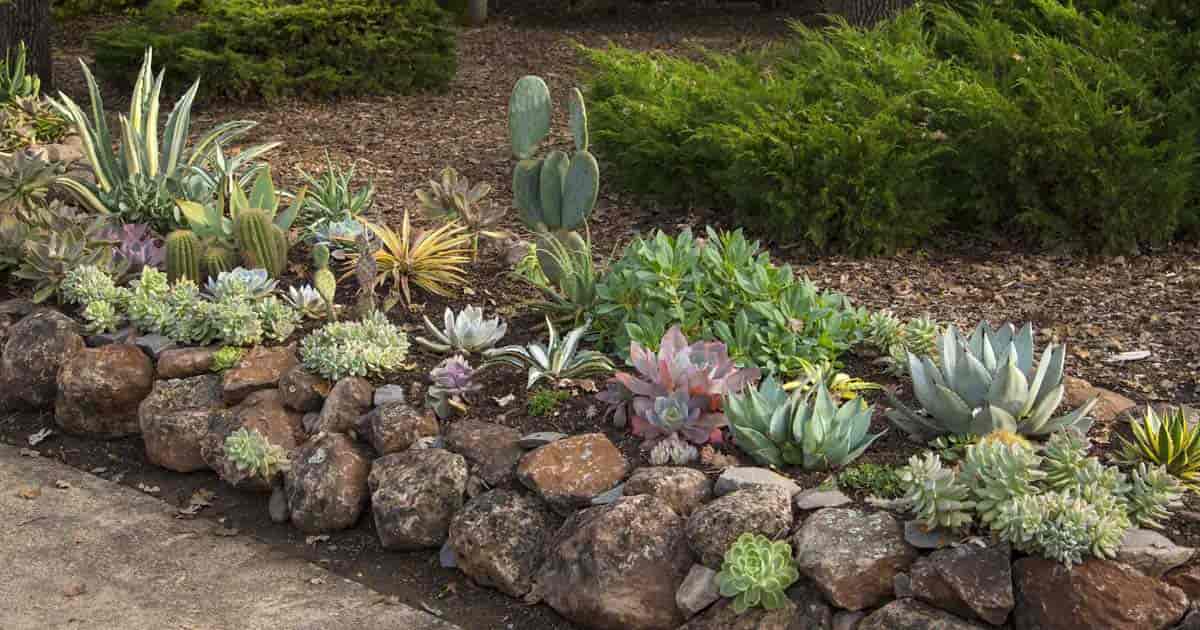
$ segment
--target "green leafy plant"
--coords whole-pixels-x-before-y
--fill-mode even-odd
[[[212,364],[210,370],[215,373],[221,373],[233,368],[240,362],[245,352],[244,348],[236,346],[223,346],[214,353],[212,359]]]
[[[42,209],[45,204],[49,188],[61,173],[60,167],[26,155],[24,152],[19,152],[8,158],[0,158],[0,220],[6,220],[11,217],[27,223],[44,222]]]
[[[546,417],[551,415],[562,403],[570,398],[570,393],[566,391],[541,388],[532,392],[529,396],[527,405],[529,415],[536,417]]]
[[[752,608],[760,606],[767,610],[781,609],[787,602],[786,589],[800,578],[793,559],[791,545],[784,541],[772,541],[759,534],[742,533],[726,553],[717,579],[721,596],[734,599],[733,606],[736,613],[741,614]]]
[[[349,376],[380,376],[402,370],[409,346],[408,338],[403,331],[393,324],[379,311],[358,322],[337,322],[329,323],[305,337],[300,343],[300,357],[305,368],[333,381]]]
[[[224,442],[224,454],[233,462],[239,471],[243,471],[271,482],[277,474],[290,469],[290,460],[286,451],[280,446],[270,443],[260,431],[243,427],[231,433]]]
[[[113,243],[102,238],[105,225],[102,217],[85,224],[79,217],[64,217],[54,225],[32,231],[22,250],[23,260],[12,276],[34,283],[33,301],[38,304],[56,295],[63,281],[71,270],[81,266],[90,265],[106,269],[113,269],[116,275],[123,273],[123,269],[114,269]]]
[[[459,354],[444,360],[429,373],[431,384],[426,393],[426,405],[441,419],[449,419],[456,411],[463,413],[467,411],[470,400],[475,393],[482,389],[482,385],[474,380],[476,372],[465,358]]]
[[[32,96],[15,98],[9,101],[0,101],[0,151],[11,152],[34,148],[38,146],[58,142],[68,135],[69,125],[62,117],[53,110],[43,98]],[[48,153],[47,157],[52,158],[58,155]]]
[[[902,493],[899,477],[895,466],[870,463],[862,463],[847,467],[837,474],[836,481],[838,486],[883,499],[893,499],[899,497]]]
[[[526,262],[514,272],[516,276],[538,290],[542,297],[530,305],[535,312],[545,313],[557,321],[570,323],[575,326],[596,312],[599,299],[597,288],[599,274],[593,256],[590,234],[572,246],[557,238],[544,239],[542,249],[532,245]],[[543,260],[553,268],[549,275],[542,266]]]
[[[330,251],[324,244],[318,244],[313,249],[314,268],[313,281],[317,292],[325,303],[327,316],[330,321],[336,321],[336,299],[337,279],[329,268]]]
[[[1130,464],[1144,463],[1165,468],[1167,472],[1178,479],[1188,489],[1194,491],[1200,489],[1200,429],[1188,422],[1185,408],[1172,408],[1162,415],[1157,414],[1152,407],[1147,407],[1145,414],[1141,418],[1130,422],[1133,439],[1120,438],[1122,449],[1120,453],[1121,460]]]
[[[0,65],[0,103],[5,103],[20,98],[37,98],[40,94],[41,83],[37,75],[26,73],[27,55],[28,51],[24,41],[17,41],[15,48],[6,48],[4,60]]]
[[[439,329],[427,316],[423,318],[426,330],[433,339],[416,336],[415,341],[425,347],[440,353],[449,353],[470,354],[484,351],[495,346],[507,331],[507,325],[497,317],[489,320],[484,318],[482,308],[469,305],[456,315],[449,307],[444,312],[444,329]]]
[[[801,366],[801,377],[797,379],[784,384],[783,389],[787,391],[796,391],[807,394],[812,392],[823,385],[836,400],[852,400],[858,398],[861,392],[881,390],[883,386],[837,371],[828,361],[820,364],[807,364]]]
[[[549,338],[547,344],[533,343],[526,346],[514,345],[484,350],[485,367],[492,365],[510,365],[527,371],[527,389],[543,381],[556,382],[565,379],[582,379],[611,373],[614,365],[608,358],[599,352],[579,349],[579,345],[587,329],[586,325],[573,329],[560,339],[551,321],[546,319]]]
[[[363,187],[356,189],[352,185],[355,177],[356,165],[352,164],[345,170],[334,163],[326,151],[326,170],[317,177],[301,170],[301,175],[308,185],[309,193],[305,199],[301,214],[301,223],[310,231],[317,229],[326,224],[355,219],[370,209],[374,201],[375,189],[373,182],[369,181]]]
[[[1064,345],[1051,345],[1045,349],[1035,369],[1032,325],[1027,324],[1019,332],[1009,323],[993,331],[986,322],[982,322],[967,340],[952,325],[942,335],[937,359],[909,354],[908,359],[914,394],[924,408],[924,413],[914,412],[888,391],[888,398],[894,408],[887,416],[899,428],[923,441],[942,435],[986,434],[998,428],[1037,437],[1070,427],[1084,432],[1093,422],[1087,415],[1096,403],[1096,398],[1064,416],[1053,416],[1065,394],[1063,379],[1066,350]]]

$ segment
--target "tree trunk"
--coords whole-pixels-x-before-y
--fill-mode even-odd
[[[881,20],[889,18],[914,4],[916,0],[827,0],[826,5],[827,13],[839,15],[845,18],[850,25],[862,27],[871,27]]]
[[[488,0],[467,0],[467,7],[464,20],[468,26],[481,26],[486,22],[488,10]]]
[[[44,91],[52,88],[52,70],[50,40],[51,23],[50,12],[50,0],[0,0],[0,54],[10,49],[15,49],[19,42],[24,41],[28,49],[27,71],[40,77]]]

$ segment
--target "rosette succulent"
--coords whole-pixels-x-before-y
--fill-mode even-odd
[[[224,346],[214,352],[210,369],[213,373],[220,373],[232,368],[240,362],[245,353],[244,348],[233,346]]]
[[[985,434],[998,428],[1036,437],[1070,427],[1085,433],[1092,421],[1088,416],[1097,399],[1093,399],[1063,417],[1053,415],[1066,394],[1063,378],[1066,349],[1062,344],[1046,347],[1035,369],[1032,325],[1027,325],[1018,331],[1009,323],[994,331],[983,321],[968,339],[963,337],[954,326],[948,327],[941,337],[938,360],[909,353],[907,357],[915,395],[925,411],[921,414],[910,409],[889,393],[889,399],[894,408],[888,415],[892,422],[911,435],[925,441],[944,435]]]
[[[263,269],[249,269],[238,267],[227,272],[221,272],[214,278],[209,278],[206,287],[206,293],[215,300],[237,297],[254,300],[263,298],[272,294],[276,290],[277,282],[271,278],[267,270]]]
[[[441,419],[446,419],[453,415],[454,411],[466,412],[469,396],[482,389],[482,385],[474,381],[475,371],[460,354],[444,360],[430,372],[431,385],[426,392],[426,404]]]
[[[734,599],[733,605],[735,612],[741,614],[751,608],[760,606],[768,610],[780,609],[787,603],[786,589],[800,578],[793,559],[791,545],[784,541],[771,541],[761,534],[742,533],[726,553],[717,581],[722,596]]]
[[[277,474],[290,468],[289,456],[282,447],[272,444],[256,429],[248,429],[244,427],[235,431],[226,438],[224,445],[225,455],[234,463],[238,470],[271,482]]]
[[[450,307],[444,311],[444,329],[439,329],[427,316],[423,317],[426,330],[432,338],[415,337],[416,342],[436,352],[443,353],[453,352],[467,354],[481,352],[493,347],[506,334],[507,326],[500,318],[484,319],[483,310],[475,306],[469,305],[456,315]]]
[[[953,470],[944,467],[939,457],[930,451],[923,455],[912,455],[907,466],[897,470],[898,479],[907,489],[901,500],[923,525],[929,528],[955,529],[970,524],[973,520],[972,510],[976,505],[970,500],[968,487],[960,482]]]
[[[307,284],[299,287],[289,287],[286,298],[289,305],[306,318],[318,320],[326,318],[329,313],[324,299],[316,289]]]

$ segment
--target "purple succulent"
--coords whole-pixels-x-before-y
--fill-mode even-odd
[[[464,413],[467,409],[467,396],[481,389],[483,385],[473,382],[475,371],[460,354],[444,360],[430,372],[431,384],[426,393],[426,404],[442,419],[448,418],[456,411]]]
[[[130,273],[139,273],[142,268],[147,266],[161,269],[165,261],[164,241],[145,224],[125,224],[117,228],[111,228],[105,233],[104,239],[117,242],[114,252],[118,260],[128,261],[130,268]]]

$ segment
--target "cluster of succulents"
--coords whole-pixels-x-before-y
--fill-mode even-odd
[[[782,608],[787,602],[786,589],[799,579],[799,572],[793,559],[791,545],[784,541],[773,541],[760,534],[742,533],[726,552],[720,571],[716,577],[721,596],[733,599],[734,612],[740,614],[759,606],[767,610]]]
[[[648,458],[651,465],[660,466],[670,465],[681,466],[691,464],[699,458],[699,450],[676,432],[660,440],[651,447]]]
[[[130,298],[128,290],[118,287],[109,273],[94,265],[81,265],[67,272],[60,287],[60,294],[64,302],[83,306],[81,315],[85,321],[85,329],[93,334],[118,330],[123,320],[121,310]]]
[[[969,338],[964,338],[954,326],[949,326],[941,336],[938,359],[907,354],[914,394],[925,411],[915,412],[889,393],[889,399],[894,409],[888,413],[889,419],[908,434],[925,441],[944,435],[986,434],[994,430],[1003,429],[1027,435],[1043,436],[1068,427],[1085,433],[1092,422],[1088,415],[1095,403],[1095,398],[1067,415],[1053,416],[1065,395],[1063,379],[1066,350],[1064,345],[1052,345],[1046,348],[1035,367],[1032,325],[1027,324],[1019,332],[1009,323],[993,331],[986,322],[981,322]]]
[[[941,327],[928,315],[904,322],[887,309],[870,313],[863,324],[863,341],[883,354],[878,361],[889,373],[900,375],[908,371],[907,355],[911,353],[920,356],[933,355]]]
[[[1019,550],[1069,564],[1081,562],[1085,556],[1114,558],[1125,531],[1134,525],[1157,528],[1179,501],[1182,486],[1163,469],[1140,465],[1126,473],[1115,467],[1104,466],[1098,459],[1087,454],[1090,445],[1085,437],[1072,429],[1052,434],[1040,456],[1032,445],[1019,438],[984,439],[968,447],[959,469],[946,467],[935,452],[913,457],[898,473],[906,495],[891,504],[909,510],[925,527],[958,529],[977,522]]]
[[[507,332],[507,325],[499,318],[485,319],[481,308],[469,304],[458,314],[448,307],[444,312],[444,329],[439,329],[427,316],[423,317],[426,330],[432,338],[416,337],[414,341],[435,352],[467,354],[479,353],[494,347]]]
[[[509,365],[527,371],[527,389],[543,381],[554,383],[566,379],[584,379],[610,373],[614,367],[610,359],[599,352],[580,349],[580,344],[587,331],[586,325],[573,329],[560,338],[551,321],[547,317],[546,322],[550,339],[545,345],[535,342],[525,346],[513,345],[486,350],[482,353],[486,361],[485,365]]]
[[[472,395],[482,389],[482,385],[474,380],[475,371],[466,359],[459,354],[442,361],[429,373],[431,384],[426,393],[426,405],[441,419],[446,419],[454,415],[455,411],[466,412]]]
[[[300,355],[305,368],[330,380],[337,380],[347,376],[380,376],[402,369],[409,349],[409,344],[406,334],[378,311],[356,322],[341,321],[329,323],[310,334],[301,341]]]
[[[230,434],[224,442],[224,454],[234,463],[238,470],[271,482],[280,473],[290,468],[290,460],[286,451],[280,446],[270,443],[260,431],[243,427]]]
[[[760,463],[769,466],[800,465],[807,469],[826,469],[844,466],[856,459],[884,433],[868,434],[874,408],[858,397],[838,405],[822,381],[809,393],[796,393],[789,396],[773,377],[767,377],[757,388],[749,387],[742,393],[727,394],[724,399],[724,408],[736,445]]]
[[[609,410],[618,426],[630,425],[634,434],[645,439],[645,448],[652,448],[658,442],[676,433],[695,445],[723,441],[721,430],[727,423],[723,410],[725,395],[738,392],[759,377],[759,370],[752,368],[740,368],[729,358],[724,345],[718,342],[698,342],[690,345],[678,326],[671,328],[663,338],[656,353],[634,342],[630,350],[631,362],[638,373],[618,372],[598,398],[609,405]]]

